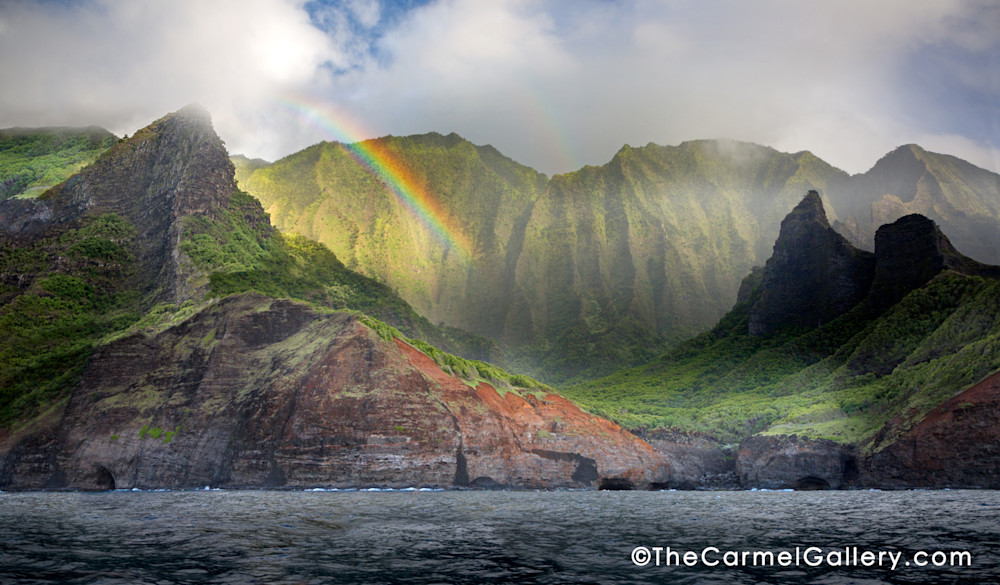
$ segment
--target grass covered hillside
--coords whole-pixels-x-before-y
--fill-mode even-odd
[[[934,406],[1000,368],[1000,280],[945,272],[876,318],[860,307],[815,330],[785,331],[766,338],[748,335],[749,303],[738,304],[714,329],[687,342],[652,363],[564,389],[563,393],[582,405],[629,428],[671,428],[704,432],[730,442],[758,432],[802,435],[855,443],[867,441],[891,418],[898,415],[917,420]]]
[[[626,147],[606,165],[548,178],[501,155],[491,147],[473,145],[455,135],[432,135],[389,137],[363,143],[397,161],[442,206],[442,213],[468,241],[472,252],[467,259],[447,249],[393,194],[384,178],[360,162],[344,144],[321,143],[269,165],[236,158],[240,186],[260,200],[278,228],[314,238],[330,247],[347,266],[390,286],[430,320],[466,329],[500,340],[511,362],[549,380],[598,375],[651,359],[665,348],[713,323],[731,306],[743,274],[762,261],[785,211],[806,188],[825,188],[847,176],[808,153],[787,154],[751,144],[720,141],[689,142],[677,147]]]
[[[395,290],[421,314],[436,322],[497,338],[501,336],[526,216],[545,184],[546,176],[500,155],[493,147],[474,145],[453,134],[446,136],[433,133],[419,136],[382,138],[364,143],[362,148],[394,171],[394,177],[380,175],[361,162],[354,151],[338,143],[320,143],[262,168],[240,163],[237,178],[241,187],[260,200],[277,228],[309,237],[327,246],[349,268],[384,283]],[[427,193],[435,203],[431,218],[454,242],[442,240],[421,214],[391,188],[401,178],[409,193]]]
[[[13,128],[0,130],[0,199],[11,197],[35,197],[50,187],[61,182],[94,160],[119,139],[100,127],[83,128]]]
[[[763,270],[755,271],[745,282],[739,303],[710,331],[684,343],[650,364],[564,389],[567,397],[628,427],[704,432],[731,443],[756,433],[810,436],[865,446],[892,418],[902,429],[920,420],[929,410],[1000,368],[1000,268],[979,264],[959,254],[929,219],[912,215],[879,229],[873,270],[858,271],[847,291],[866,289],[868,296],[838,314],[824,313],[803,321],[801,313],[783,312],[805,297],[830,307],[829,299],[846,298],[824,279],[824,264],[843,261],[846,242],[829,227],[818,198],[807,198],[784,220],[774,254]],[[837,269],[835,282],[850,273]],[[870,260],[847,254],[863,264]]]
[[[460,330],[433,325],[385,285],[349,270],[325,246],[301,236],[283,234],[272,227],[258,200],[235,188],[232,165],[205,112],[188,107],[153,123],[113,148],[93,164],[37,199],[0,201],[0,216],[7,221],[0,236],[0,365],[0,427],[29,419],[68,398],[95,347],[131,334],[161,330],[177,324],[225,296],[253,290],[274,297],[303,300],[317,307],[366,313],[365,322],[378,331],[410,338],[457,375],[492,378],[507,383],[538,383],[475,360],[496,358],[494,342]],[[41,217],[56,216],[59,220],[48,224],[18,221],[18,217]],[[472,361],[450,355],[446,351],[469,357]]]

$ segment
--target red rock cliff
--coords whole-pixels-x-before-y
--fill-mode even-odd
[[[60,421],[52,421],[47,431],[36,430],[0,440],[0,485],[5,489],[72,488],[88,489],[220,486],[224,487],[503,486],[530,487],[643,487],[666,480],[666,463],[648,444],[604,419],[585,413],[557,394],[521,396],[511,390],[502,394],[485,382],[467,383],[444,373],[429,357],[402,341],[385,342],[350,313],[319,313],[302,303],[246,294],[227,298],[161,333],[123,338],[98,349]]]

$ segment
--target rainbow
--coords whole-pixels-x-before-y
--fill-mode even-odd
[[[368,139],[372,135],[348,117],[337,112],[332,106],[300,97],[290,98],[286,96],[275,100],[279,105],[292,111],[332,135],[334,139],[342,144],[350,155],[387,186],[401,204],[445,246],[446,252],[455,251],[461,259],[466,260],[472,257],[472,247],[457,220],[425,186],[425,180],[416,173],[377,140]]]

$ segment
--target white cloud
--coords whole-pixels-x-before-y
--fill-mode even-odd
[[[380,20],[381,12],[380,5],[378,0],[350,0],[347,5],[356,20],[363,26],[370,28],[376,26]]]
[[[101,0],[69,6],[23,2],[5,5],[0,14],[4,27],[0,39],[0,70],[9,82],[0,96],[0,125],[95,123],[126,132],[195,100],[212,110],[218,127],[223,134],[260,106],[261,98],[280,88],[313,84],[321,62],[342,60],[335,42],[311,25],[307,15],[294,3],[266,0],[179,0],[170,2]]]
[[[311,23],[302,3],[279,0],[179,0],[174,2],[93,0],[80,5],[9,3],[0,8],[0,74],[16,81],[0,93],[0,124],[96,123],[127,132],[189,101],[200,101],[213,112],[217,128],[233,151],[274,158],[330,136],[277,104],[280,96],[305,95],[328,102],[370,135],[454,130],[474,141],[492,143],[506,154],[549,173],[604,162],[623,144],[676,143],[687,139],[721,137],[749,140],[792,151],[807,149],[850,172],[862,172],[895,146],[913,141],[963,157],[997,171],[996,146],[941,122],[957,118],[969,125],[997,125],[997,109],[963,112],[960,104],[939,104],[949,115],[932,124],[919,114],[906,68],[912,55],[945,47],[954,53],[996,51],[1000,27],[995,4],[976,0],[794,1],[790,0],[736,1],[620,2],[553,0],[547,2],[440,0],[388,20],[378,0],[348,0],[314,13],[325,33]],[[999,75],[979,61],[943,61],[955,79],[970,91],[996,91]],[[924,75],[937,75],[930,61]]]

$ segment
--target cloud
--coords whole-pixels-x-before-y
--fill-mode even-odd
[[[100,124],[121,132],[133,130],[164,114],[196,100],[212,110],[220,130],[238,135],[241,131],[252,132],[252,121],[263,97],[280,88],[313,84],[323,63],[343,63],[346,59],[335,41],[312,25],[308,16],[296,4],[266,0],[179,0],[168,2],[99,0],[74,4],[17,2],[4,4],[0,12],[0,68],[7,83],[0,97],[0,124]]]
[[[623,144],[674,143],[689,139],[722,137],[753,141],[789,151],[809,150],[850,172],[862,172],[893,147],[911,141],[960,156],[997,171],[997,135],[981,129],[997,128],[999,21],[994,3],[973,0],[797,1],[787,0],[740,1],[614,2],[591,0],[551,0],[547,2],[447,0],[412,5],[365,0],[302,3],[278,0],[168,2],[95,0],[78,5],[17,2],[0,6],[0,73],[17,81],[0,95],[0,125],[55,123],[99,123],[116,130],[133,129],[192,100],[212,109],[217,128],[232,150],[273,159],[330,136],[279,105],[282,96],[303,95],[331,104],[367,136],[453,130],[476,142],[493,144],[506,154],[551,174],[607,161]]]

